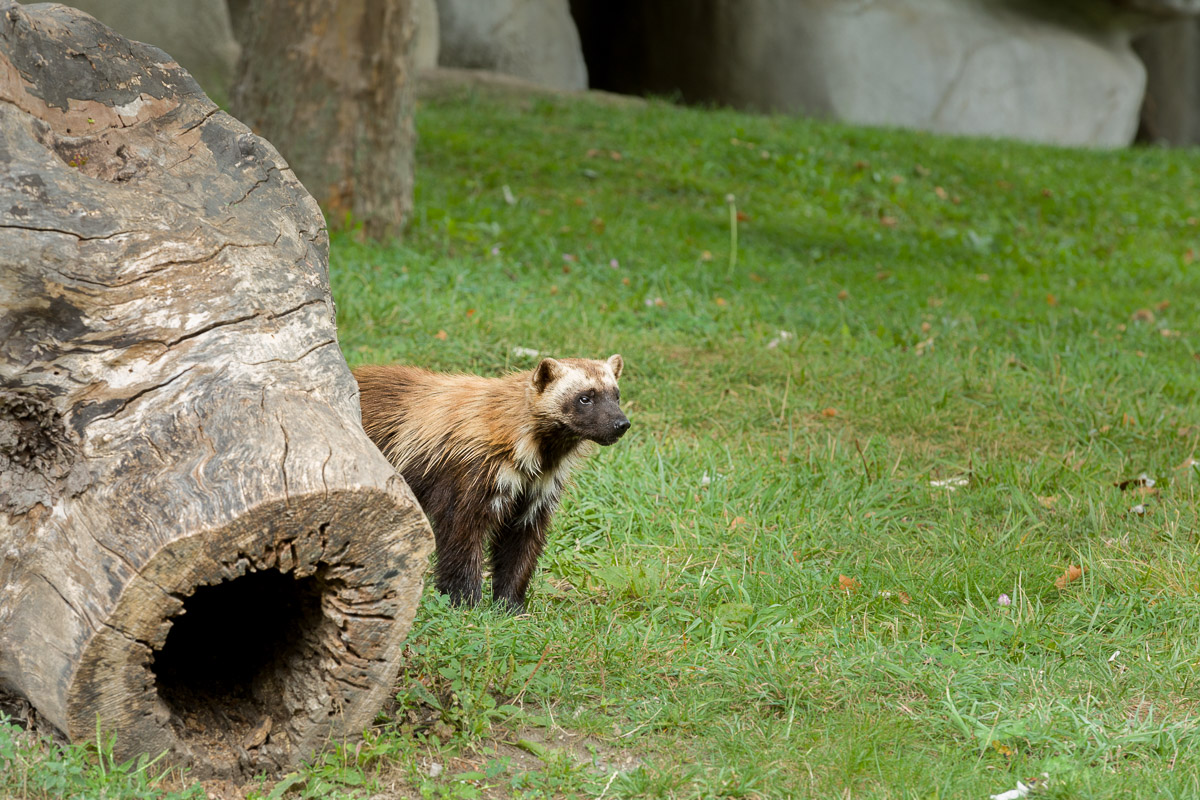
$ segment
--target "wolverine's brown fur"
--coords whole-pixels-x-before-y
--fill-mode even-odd
[[[589,442],[614,443],[630,425],[619,407],[617,380],[624,365],[620,355],[602,361],[579,359],[544,359],[535,370],[494,378],[433,372],[412,366],[365,366],[354,371],[360,387],[364,430],[409,483],[436,533],[436,585],[456,602],[476,603],[481,597],[483,548],[490,543],[494,599],[521,611],[530,579],[545,542],[545,532],[571,468],[587,451]]]

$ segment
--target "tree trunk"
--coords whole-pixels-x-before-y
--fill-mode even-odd
[[[184,71],[160,50],[123,39],[82,13],[57,5],[22,6],[0,0],[0,688],[21,694],[71,739],[94,738],[97,724],[116,735],[118,755],[171,751],[199,775],[233,777],[292,765],[329,741],[361,732],[391,693],[433,539],[411,492],[361,430],[356,386],[338,348],[327,275],[328,244],[319,209],[272,147],[211,103]]]
[[[414,130],[413,62],[415,39],[414,0],[245,0],[235,7],[235,31],[243,45],[237,77],[231,95],[232,112],[278,146],[304,185],[319,201],[332,223],[361,222],[371,238],[397,236],[412,210]]]

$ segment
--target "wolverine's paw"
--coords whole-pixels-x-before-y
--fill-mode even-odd
[[[526,606],[523,600],[519,601],[506,597],[494,597],[494,603],[497,609],[503,612],[516,616],[522,615],[526,613]]]
[[[452,605],[458,607],[472,607],[478,605],[482,598],[482,592],[480,586],[471,587],[447,586],[438,585],[438,590],[449,596]]]

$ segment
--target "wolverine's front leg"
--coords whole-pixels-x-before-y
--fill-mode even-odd
[[[458,526],[434,523],[436,547],[435,582],[437,590],[448,595],[454,605],[475,605],[482,599],[482,533],[469,530],[469,525]]]
[[[492,521],[485,512],[477,492],[461,485],[444,485],[417,497],[433,526],[436,547],[435,583],[438,590],[450,596],[452,602],[457,605],[476,605],[482,598],[482,564],[484,543],[488,539]]]
[[[539,506],[521,508],[504,524],[497,529],[493,537],[491,558],[493,595],[494,601],[513,613],[523,613],[525,606],[525,599],[529,583],[546,541],[546,533],[555,503],[547,502]]]

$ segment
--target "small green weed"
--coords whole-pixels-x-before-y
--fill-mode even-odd
[[[118,762],[112,757],[112,740],[100,738],[85,744],[61,745],[17,727],[9,718],[0,716],[0,796],[17,800],[89,800],[93,798],[121,798],[127,800],[204,800],[204,793],[197,785],[182,789],[179,771],[161,769],[158,758],[139,757],[125,762]]]

